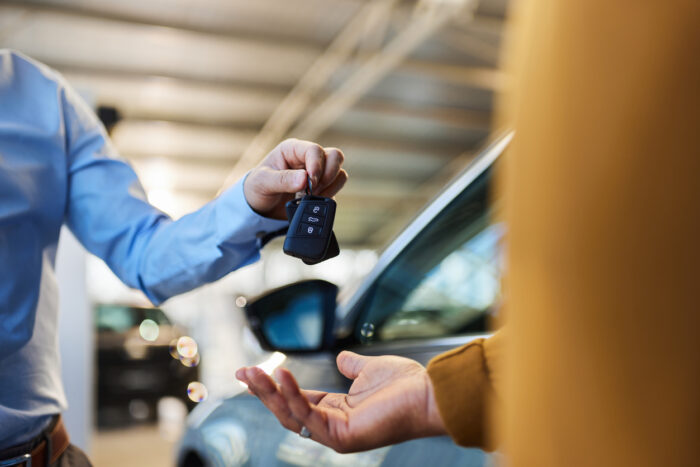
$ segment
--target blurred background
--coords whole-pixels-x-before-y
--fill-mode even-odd
[[[71,407],[66,416],[74,442],[90,453],[96,465],[173,465],[173,449],[186,414],[203,397],[222,397],[237,388],[232,372],[241,365],[258,363],[265,356],[246,332],[241,309],[251,296],[305,278],[321,278],[348,287],[369,272],[382,249],[475,153],[491,133],[493,103],[505,82],[499,63],[508,3],[504,0],[0,0],[0,47],[16,49],[60,71],[98,113],[111,131],[115,146],[137,171],[151,202],[175,218],[200,207],[258,163],[272,147],[287,137],[310,139],[343,149],[350,180],[339,196],[335,227],[342,255],[312,268],[282,254],[279,240],[264,249],[263,260],[206,287],[166,302],[159,310],[152,309],[143,295],[122,285],[101,261],[87,254],[68,232],[63,232],[57,261],[62,297],[61,336],[64,379]]]

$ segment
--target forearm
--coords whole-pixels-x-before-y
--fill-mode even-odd
[[[135,172],[118,154],[94,114],[68,85],[64,83],[60,94],[63,123],[65,127],[68,191],[65,222],[87,250],[104,260],[118,277],[129,286],[141,289],[153,303],[159,303],[174,295],[215,280],[236,268],[250,263],[258,258],[256,233],[276,231],[287,223],[261,217],[250,208],[243,193],[241,182],[198,210],[175,221],[148,203],[145,193]]]
[[[255,261],[259,258],[257,235],[261,232],[272,232],[285,226],[287,222],[267,219],[254,212],[247,203],[243,193],[242,181],[201,209],[176,221],[163,222],[152,234],[144,246],[138,270],[140,286],[153,302],[158,303],[174,295],[185,292],[203,284],[217,280],[232,271]]]
[[[134,172],[125,162],[115,158],[102,158],[85,165],[75,164],[70,179],[71,185],[67,224],[89,251],[104,260],[115,274],[128,286],[142,290],[155,305],[168,298],[219,278],[231,271],[255,261],[259,256],[256,234],[260,232],[272,232],[285,226],[286,222],[267,219],[254,212],[246,202],[241,182],[198,210],[175,221],[149,204]]]

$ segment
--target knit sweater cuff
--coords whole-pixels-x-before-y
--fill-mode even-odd
[[[486,449],[490,447],[485,424],[488,402],[491,390],[484,352],[484,339],[477,339],[467,344],[433,358],[428,365],[427,370],[432,382],[439,411],[448,434],[459,445]]]

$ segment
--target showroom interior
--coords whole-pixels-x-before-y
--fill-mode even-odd
[[[514,218],[516,260],[528,264],[534,280],[584,285],[590,268],[567,253],[551,260],[550,271],[524,240],[548,229],[535,229],[536,219],[556,219],[558,191],[586,186],[586,196],[567,198],[573,215],[562,234],[590,257],[640,258],[608,273],[648,299],[611,299],[609,303],[682,309],[687,287],[655,276],[660,271],[697,277],[698,244],[686,247],[682,259],[671,250],[698,232],[697,211],[686,210],[697,191],[680,176],[698,169],[697,163],[676,156],[657,172],[660,181],[644,180],[653,218],[635,222],[634,205],[623,193],[647,173],[632,157],[569,170],[571,182],[525,183],[538,178],[509,158],[508,146],[525,134],[518,156],[536,143],[563,158],[566,145],[590,146],[583,158],[599,150],[619,154],[631,146],[635,154],[666,147],[697,159],[697,58],[676,59],[678,44],[698,45],[698,34],[686,22],[700,19],[697,4],[672,1],[687,15],[660,12],[658,21],[646,5],[615,24],[612,19],[624,9],[606,5],[597,16],[584,8],[546,0],[0,0],[0,49],[10,49],[54,69],[100,119],[116,155],[134,169],[147,202],[176,221],[231,192],[288,137],[317,142],[322,148],[340,148],[349,180],[334,197],[335,215],[330,221],[340,254],[313,265],[287,254],[286,232],[264,241],[258,258],[216,280],[155,304],[149,292],[125,285],[101,258],[88,252],[66,224],[60,230],[56,266],[60,374],[69,409],[62,412],[71,443],[84,451],[96,466],[190,466],[191,465],[425,465],[408,453],[433,453],[436,465],[653,465],[629,461],[638,449],[627,433],[633,433],[634,402],[613,403],[594,383],[588,394],[620,425],[619,437],[602,447],[612,464],[593,462],[586,454],[569,464],[545,455],[541,464],[518,441],[504,446],[453,447],[451,439],[465,446],[449,425],[442,436],[343,454],[301,423],[301,436],[286,432],[235,373],[241,367],[258,367],[279,380],[278,368],[289,368],[302,385],[317,381],[308,389],[347,390],[349,383],[335,369],[335,357],[343,349],[375,356],[385,353],[418,360],[424,366],[437,355],[459,345],[480,342],[502,325],[501,305],[528,296],[535,303],[553,305],[575,300],[571,291],[551,294],[510,281],[509,247],[502,246]],[[280,337],[269,329],[297,325],[266,318],[261,298],[305,281],[331,296],[318,349],[289,348],[292,337]],[[684,354],[678,363],[649,376],[660,400],[682,401],[699,382],[697,347],[664,333],[680,328],[692,328],[697,318],[672,315],[657,330],[662,340],[677,342],[664,351]],[[617,331],[648,337],[642,323],[613,319],[600,333],[585,326],[549,320],[521,326],[538,339],[535,349],[618,339]],[[609,117],[607,104],[574,114],[598,121],[581,137],[563,123],[537,124],[562,108],[601,99],[631,109]],[[684,412],[698,418],[673,426],[680,443],[699,434],[697,393],[695,402],[662,404],[652,410],[655,420],[678,421]],[[605,248],[608,230],[583,228],[589,200],[612,227],[642,234],[626,246]],[[589,51],[588,60],[601,68],[620,66],[614,79],[621,96],[583,89],[582,83],[604,87],[606,76],[575,65],[576,57],[561,50]],[[532,48],[520,46],[512,27],[516,20],[551,25],[571,14],[571,27],[532,32]],[[555,422],[546,426],[546,438],[561,449],[589,450],[599,437],[568,445]],[[522,97],[518,92],[549,75],[575,85],[542,87],[536,97]],[[504,110],[511,98],[536,106],[531,121]],[[528,359],[538,375],[563,375],[566,360],[553,357],[551,374]],[[650,428],[641,439],[658,439],[662,457],[675,443]],[[638,372],[604,381],[610,389],[638,382]],[[632,168],[607,192],[604,172],[614,174],[622,165]],[[630,53],[593,56],[617,39]],[[549,338],[557,322],[581,339]],[[616,295],[607,289],[589,296],[592,306]],[[633,45],[637,33],[670,38]],[[236,427],[216,432],[225,417],[239,418]],[[531,394],[524,390],[518,400],[510,388],[502,393],[512,405]],[[333,373],[333,382],[316,379],[314,371]],[[565,59],[548,63],[537,49]],[[0,109],[0,139],[8,135]],[[507,382],[524,374],[511,366]],[[499,169],[505,159],[513,183]],[[625,146],[625,134],[642,138]],[[685,86],[687,101],[673,97]],[[651,252],[638,246],[654,240]],[[621,128],[615,138],[606,128]]]
[[[494,0],[476,2],[323,0],[266,1],[75,1],[3,1],[0,5],[0,45],[20,51],[59,71],[93,107],[115,108],[120,117],[111,135],[118,152],[135,168],[151,203],[176,218],[200,207],[259,162],[264,154],[289,135],[343,149],[350,178],[339,197],[334,228],[342,249],[341,257],[312,267],[284,255],[274,242],[263,253],[264,261],[227,276],[224,280],[171,300],[161,307],[171,320],[183,326],[201,344],[201,379],[213,397],[235,383],[232,370],[247,362],[239,329],[244,321],[235,300],[302,279],[322,278],[344,286],[362,278],[375,264],[379,252],[489,139],[494,101],[504,79],[498,65],[506,12],[506,1]],[[97,257],[87,255],[78,243],[65,234],[58,257],[58,276],[62,289],[62,337],[63,371],[70,407],[65,417],[75,423],[71,437],[95,456],[98,465],[113,461],[99,453],[117,443],[121,428],[96,428],[95,309],[101,305],[151,306],[143,295],[124,286]],[[124,421],[123,436],[128,440],[148,436],[169,455],[172,448],[136,421]]]

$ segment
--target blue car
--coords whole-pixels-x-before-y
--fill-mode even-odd
[[[351,382],[339,373],[335,365],[335,356],[344,349],[367,355],[400,355],[426,364],[433,356],[488,334],[488,320],[499,308],[502,264],[501,240],[504,228],[494,215],[499,203],[491,197],[493,166],[513,136],[507,134],[494,141],[408,225],[383,253],[374,269],[356,289],[340,293],[336,285],[320,280],[304,281],[271,291],[249,304],[246,311],[250,326],[263,349],[273,352],[262,366],[268,372],[281,365],[293,372],[302,388],[345,393]],[[465,466],[472,467],[493,465],[493,455],[480,450],[457,447],[448,437],[425,438],[361,453],[343,454],[286,430],[260,402],[241,388],[240,393],[223,400],[205,402],[190,413],[187,430],[178,448],[177,463],[183,467],[204,466]]]

